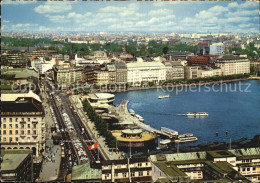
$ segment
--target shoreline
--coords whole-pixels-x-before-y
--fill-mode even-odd
[[[147,90],[151,89],[166,88],[171,88],[184,87],[197,86],[210,85],[224,83],[228,83],[240,81],[255,80],[260,80],[260,77],[249,77],[247,78],[234,79],[226,80],[222,80],[207,82],[202,82],[187,84],[170,84],[170,83],[167,85],[158,86],[142,87],[132,87],[127,89],[123,88],[108,90],[110,89],[98,90],[98,92],[108,92],[113,93],[126,92],[130,91]]]

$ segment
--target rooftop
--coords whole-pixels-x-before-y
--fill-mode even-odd
[[[31,152],[30,150],[1,150],[1,157],[3,158],[3,162],[1,164],[1,171],[14,170],[16,169]]]
[[[10,102],[8,101],[12,102],[16,101],[20,98],[33,98],[38,101],[41,102],[41,101],[40,97],[36,94],[31,91],[31,90],[27,93],[18,93],[6,94],[2,94],[1,97],[1,101],[4,102]]]
[[[78,180],[87,180],[100,179],[101,181],[102,175],[102,171],[101,169],[97,169],[91,168],[90,163],[90,162],[86,163],[85,163],[81,165],[75,166],[72,168],[72,179],[73,181]]]
[[[161,162],[153,162],[154,164],[155,165],[161,170],[168,176],[170,177],[174,177],[187,176],[187,175],[174,165],[169,163]]]
[[[126,129],[121,131],[123,132],[121,133],[128,134],[138,134],[142,133],[142,129]]]
[[[235,155],[231,152],[227,150],[218,150],[216,151],[207,151],[208,155],[209,155],[214,158],[218,158],[229,157],[235,157]]]
[[[137,68],[146,67],[160,67],[164,68],[165,67],[163,63],[159,62],[130,62],[132,63],[127,63],[127,68],[134,68],[139,67]]]
[[[205,160],[206,158],[206,152],[202,151],[204,152],[197,152],[181,153],[166,154],[162,155],[151,155],[150,157],[152,162],[153,161],[179,161],[179,162],[183,161],[200,160]]]

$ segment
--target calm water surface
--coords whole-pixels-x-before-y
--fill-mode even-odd
[[[200,86],[200,92],[198,91],[199,87],[193,87],[193,90],[197,90],[196,92],[188,91],[182,91],[177,93],[175,88],[170,91],[157,90],[157,89],[124,92],[114,94],[116,95],[114,104],[119,104],[121,101],[126,99],[130,101],[128,108],[133,110],[138,114],[144,117],[146,124],[158,129],[163,126],[178,131],[179,134],[186,133],[193,133],[199,140],[193,144],[197,144],[215,141],[224,141],[228,142],[230,138],[234,140],[244,137],[251,138],[255,135],[260,133],[260,81],[254,80],[248,80],[250,81],[245,81],[230,83],[223,85],[214,85],[214,90],[220,90],[222,86],[222,92],[209,91],[209,89],[204,86]],[[208,112],[210,116],[201,118],[195,118],[176,115],[185,113],[188,112]],[[162,99],[156,99],[160,95],[164,95],[166,94],[170,94],[170,98]],[[236,86],[238,89],[240,83],[241,91],[233,92]],[[218,137],[215,136],[216,132],[218,132]],[[228,135],[225,135],[226,131],[228,131]]]

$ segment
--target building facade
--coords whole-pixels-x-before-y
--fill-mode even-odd
[[[222,75],[227,76],[225,75],[230,75],[241,74],[250,73],[250,61],[246,58],[239,57],[231,55],[227,55],[220,58],[217,58],[214,62],[215,66],[221,68],[222,74]]]
[[[123,62],[117,62],[119,63],[115,63],[116,71],[116,83],[119,84],[123,84],[127,83],[127,68],[125,63]]]
[[[210,45],[210,54],[222,56],[224,54],[225,50],[225,45],[222,43],[212,43],[214,44]]]
[[[167,69],[166,70],[166,80],[173,80],[180,79],[184,79],[184,66],[179,62],[166,62],[165,65]]]
[[[129,158],[131,159],[113,160],[101,162],[102,166],[102,182],[135,182],[139,181],[144,182],[151,182],[152,180],[152,165],[150,161],[148,161],[148,158]]]
[[[45,148],[45,136],[44,132],[45,128],[44,119],[44,111],[40,97],[31,91],[29,93],[9,94],[2,94],[1,100],[2,98],[1,122],[2,120],[1,129],[1,143],[2,149],[28,149],[32,150],[35,162],[41,161],[41,154]]]
[[[139,85],[143,82],[155,82],[157,83],[161,81],[165,81],[166,79],[166,68],[164,64],[160,62],[143,62],[139,61],[137,62],[127,63],[127,79],[128,83],[130,83],[134,85]]]
[[[54,74],[54,80],[57,85],[62,88],[67,88],[68,86],[69,85],[75,83],[84,81],[82,79],[82,72],[83,68],[81,67],[71,67],[68,65],[63,65],[61,66],[56,66],[53,68]]]

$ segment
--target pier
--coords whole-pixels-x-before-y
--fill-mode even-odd
[[[173,139],[171,138],[176,138],[176,135],[169,133],[164,132],[160,130],[154,128],[149,125],[146,124],[140,121],[137,117],[133,116],[129,113],[127,105],[128,105],[129,101],[127,100],[123,100],[117,107],[116,105],[116,110],[119,115],[119,119],[121,119],[129,124],[133,123],[131,124],[138,126],[140,128],[144,129],[144,130],[149,132],[154,133],[158,136],[162,138],[168,138]]]

